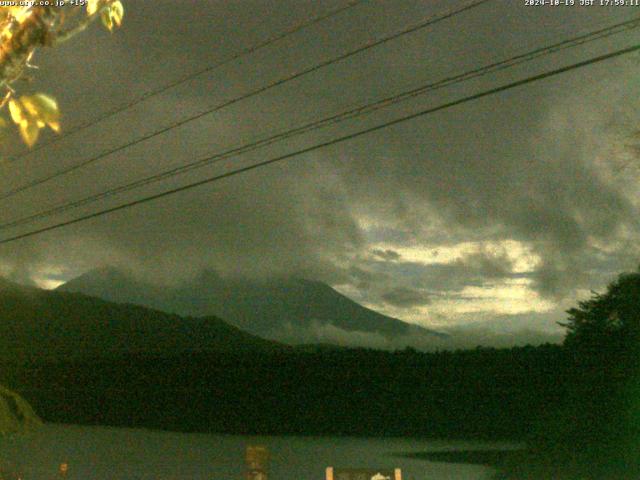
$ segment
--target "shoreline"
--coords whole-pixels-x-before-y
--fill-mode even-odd
[[[432,462],[481,465],[496,468],[503,466],[511,459],[522,454],[526,449],[523,447],[511,449],[490,449],[468,450],[457,450],[435,451],[400,453],[394,454],[398,457],[422,460]]]

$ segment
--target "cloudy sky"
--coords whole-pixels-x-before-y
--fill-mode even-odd
[[[353,299],[392,316],[430,327],[478,329],[556,335],[565,310],[621,273],[640,264],[639,186],[640,182],[640,55],[631,54],[449,109],[277,164],[69,227],[0,246],[0,269],[4,275],[50,288],[96,266],[115,265],[157,283],[180,282],[212,267],[224,275],[259,277],[294,275],[326,281]],[[523,0],[496,0],[273,89],[113,155],[84,168],[1,201],[0,222],[6,222],[171,168],[350,108],[638,16],[640,7],[528,7]],[[345,0],[200,0],[196,2],[126,0],[124,26],[112,35],[97,26],[62,47],[38,51],[33,81],[17,85],[21,94],[44,90],[58,99],[67,131],[146,93],[214,63],[305,20],[345,4]],[[3,193],[15,188],[410,25],[464,2],[456,0],[367,0],[339,15],[142,103],[125,112],[0,167]],[[0,232],[4,238],[279,155],[522,78],[638,43],[639,28],[413,99],[384,110],[317,131],[56,216]],[[25,151],[19,141],[9,135],[2,148],[6,158]]]

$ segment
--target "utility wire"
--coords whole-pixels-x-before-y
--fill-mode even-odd
[[[315,17],[309,18],[292,26],[288,29],[272,36],[254,45],[247,47],[228,57],[153,90],[147,91],[137,98],[105,113],[57,136],[46,142],[40,143],[36,147],[7,159],[6,162],[13,162],[30,155],[44,148],[59,142],[63,139],[93,126],[111,117],[130,109],[139,104],[149,99],[162,94],[178,86],[188,82],[200,76],[213,71],[243,57],[248,56],[279,41],[297,33],[311,26],[326,20],[369,0],[350,0],[347,4]]]
[[[304,76],[368,50],[427,27],[493,0],[473,0],[453,9],[430,16],[422,22],[364,45],[348,52],[324,61],[313,66],[287,76],[237,97],[231,99],[223,103],[187,118],[183,119],[117,147],[107,150],[90,158],[40,179],[34,180],[0,195],[0,200],[6,199],[34,187],[77,170],[111,155],[194,121],[242,101]]]
[[[468,96],[386,122],[289,153],[210,177],[185,185],[109,208],[105,209],[41,228],[0,240],[0,244],[4,244],[33,236],[135,206],[214,182],[262,167],[341,143],[396,125],[462,104],[555,76],[563,73],[581,68],[640,50],[640,44],[602,55],[567,66],[549,71]]]
[[[279,133],[226,151],[125,184],[72,202],[62,204],[37,213],[0,224],[0,230],[4,230],[57,214],[144,186],[234,157],[283,140],[361,116],[439,89],[529,62],[537,58],[613,35],[640,26],[640,16],[635,19],[623,22],[531,51],[432,83],[364,105],[291,129]]]

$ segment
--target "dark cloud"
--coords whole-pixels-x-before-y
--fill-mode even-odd
[[[513,262],[510,258],[503,254],[496,255],[484,252],[478,252],[466,256],[453,262],[450,267],[452,275],[454,271],[472,278],[476,277],[479,278],[492,279],[509,278],[513,276],[513,271],[514,267]]]
[[[419,290],[410,288],[396,287],[390,291],[383,293],[381,296],[384,302],[397,307],[410,308],[410,307],[427,305],[431,302],[429,294]]]
[[[382,260],[393,261],[400,260],[401,256],[397,251],[390,249],[374,249],[371,253]]]
[[[132,209],[0,248],[3,272],[27,279],[55,266],[70,276],[98,265],[120,266],[157,280],[176,281],[209,267],[228,275],[260,276],[296,274],[356,287],[371,305],[387,302],[408,308],[426,303],[431,295],[455,294],[466,287],[527,276],[540,294],[558,300],[581,288],[597,288],[613,273],[638,264],[638,172],[616,177],[614,168],[630,154],[624,139],[640,125],[638,58],[623,58],[447,110],[354,141]],[[6,201],[0,220],[5,221],[137,179],[347,108],[630,17],[630,9],[604,9],[597,8],[533,9],[504,0],[465,14],[206,117]],[[112,35],[95,28],[64,47],[38,52],[36,82],[20,89],[48,91],[58,97],[68,129],[153,89],[212,63],[300,20],[339,5],[341,1],[203,1],[192,4],[163,0],[129,0],[123,29]],[[450,6],[450,2],[369,2],[254,55],[228,65],[10,165],[1,165],[2,192],[224,101],[363,42]],[[424,97],[376,114],[298,138],[100,203],[104,207],[307,146],[360,128],[626,45],[636,33],[629,32]],[[539,259],[530,272],[518,273],[508,252],[479,251],[454,261],[428,264],[409,261],[397,252],[402,247],[435,247],[510,240],[522,243]],[[20,149],[15,143],[4,147],[10,153]]]
[[[432,297],[456,293],[469,286],[481,286],[491,281],[523,278],[522,274],[513,273],[511,260],[501,255],[494,255],[484,252],[475,252],[449,263],[423,263],[412,261],[391,261],[361,259],[359,267],[352,267],[348,273],[354,286],[367,292],[367,302],[382,302],[396,306],[409,308],[430,303]]]

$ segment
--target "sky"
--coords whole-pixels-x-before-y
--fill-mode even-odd
[[[273,165],[75,225],[0,246],[0,274],[49,289],[95,267],[114,266],[161,285],[189,280],[207,268],[225,275],[247,277],[295,276],[324,281],[353,299],[380,312],[427,327],[499,336],[509,342],[518,335],[559,340],[566,309],[605,287],[619,273],[636,269],[640,262],[639,188],[640,164],[640,55],[634,53],[458,106]],[[168,169],[340,111],[639,16],[640,7],[526,6],[524,1],[496,0],[292,81],[93,163],[89,166],[0,201],[0,223],[12,220]],[[46,92],[58,98],[65,132],[146,93],[217,62],[307,19],[346,4],[342,1],[282,0],[277,2],[205,0],[194,2],[126,0],[123,27],[112,34],[96,26],[58,48],[38,50],[32,80],[15,85],[19,93]],[[141,103],[131,109],[0,166],[3,193],[359,46],[463,3],[459,1],[368,0],[336,16]],[[638,43],[639,28],[416,98],[384,110],[294,138],[50,218],[0,232],[1,239],[299,149],[487,89]],[[0,147],[5,159],[27,151],[14,134],[8,134]]]

